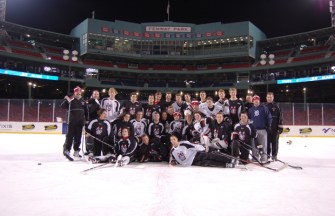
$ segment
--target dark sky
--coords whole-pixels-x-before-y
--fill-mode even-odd
[[[329,0],[218,0],[170,0],[170,21],[200,24],[204,23],[217,22],[227,23],[243,21],[251,21],[257,26],[269,37],[273,37],[309,31],[327,27],[330,27],[331,23],[329,8]],[[95,18],[108,21],[121,20],[137,23],[148,22],[159,22],[167,20],[167,4],[168,0],[60,0],[7,0],[6,20],[12,22],[23,25],[56,32],[60,33],[69,34],[70,30],[85,19],[92,16],[92,11],[95,11]]]

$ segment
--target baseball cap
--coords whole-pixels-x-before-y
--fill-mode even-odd
[[[260,100],[260,97],[258,95],[254,95],[252,99],[252,103],[253,102],[256,100]]]
[[[74,89],[75,94],[77,92],[81,92],[81,88],[78,86],[77,85]]]

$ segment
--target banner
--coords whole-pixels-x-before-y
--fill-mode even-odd
[[[206,32],[205,35],[207,37],[212,37],[213,36],[212,32]]]
[[[185,37],[188,38],[192,38],[192,34],[185,34]]]
[[[144,34],[145,39],[146,38],[150,38],[151,36],[151,34],[146,32]]]
[[[133,35],[136,37],[140,37],[142,35],[138,32],[133,32]]]
[[[161,38],[161,33],[154,33],[154,38]]]
[[[108,27],[103,27],[102,25],[101,30],[101,32],[108,33],[110,32],[110,28]]]
[[[61,134],[62,132],[62,127],[63,123],[55,122],[0,122],[0,133],[19,133],[38,134],[42,133],[49,134]]]
[[[146,26],[146,31],[151,32],[191,32],[191,27],[173,27],[157,26]]]
[[[131,34],[132,33],[126,30],[123,30],[123,34],[127,36],[130,36]]]

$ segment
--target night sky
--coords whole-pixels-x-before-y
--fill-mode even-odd
[[[268,37],[274,37],[310,31],[331,26],[331,19],[329,9],[329,0],[236,0],[232,1],[218,0],[208,0],[204,1],[188,0],[170,0],[170,21],[178,22],[199,24],[215,22],[229,23],[243,21],[250,21],[260,28]],[[167,8],[168,0],[121,0],[117,1],[111,0],[7,0],[6,20],[15,23],[27,26],[56,32],[60,33],[69,34],[72,28],[85,19],[92,17],[92,11],[95,11],[95,18],[108,21],[120,20],[137,23],[150,22],[159,22],[167,20]]]

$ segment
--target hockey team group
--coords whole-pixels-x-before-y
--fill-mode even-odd
[[[167,162],[171,165],[219,167],[230,168],[245,164],[252,163],[263,165],[277,160],[279,135],[283,131],[281,111],[278,104],[274,102],[274,96],[272,92],[267,93],[265,103],[261,103],[258,95],[247,94],[244,100],[237,98],[237,88],[229,88],[229,99],[226,98],[225,90],[218,89],[218,99],[214,102],[213,98],[207,97],[205,91],[200,91],[200,101],[191,98],[190,93],[183,94],[176,93],[173,100],[171,92],[166,92],[163,100],[161,91],[148,96],[147,101],[142,103],[138,101],[138,93],[134,92],[130,94],[130,99],[121,104],[116,98],[118,91],[111,87],[108,92],[109,96],[100,100],[99,90],[94,90],[89,100],[85,101],[82,97],[82,89],[77,86],[71,95],[66,95],[61,105],[68,113],[66,138],[63,149],[64,156],[71,161],[83,157],[80,153],[81,143],[85,143],[84,148],[84,157],[93,163],[115,163],[115,166],[122,166],[135,161],[142,162]],[[84,127],[86,132],[85,139],[81,139]],[[69,154],[73,148],[73,155]]]

